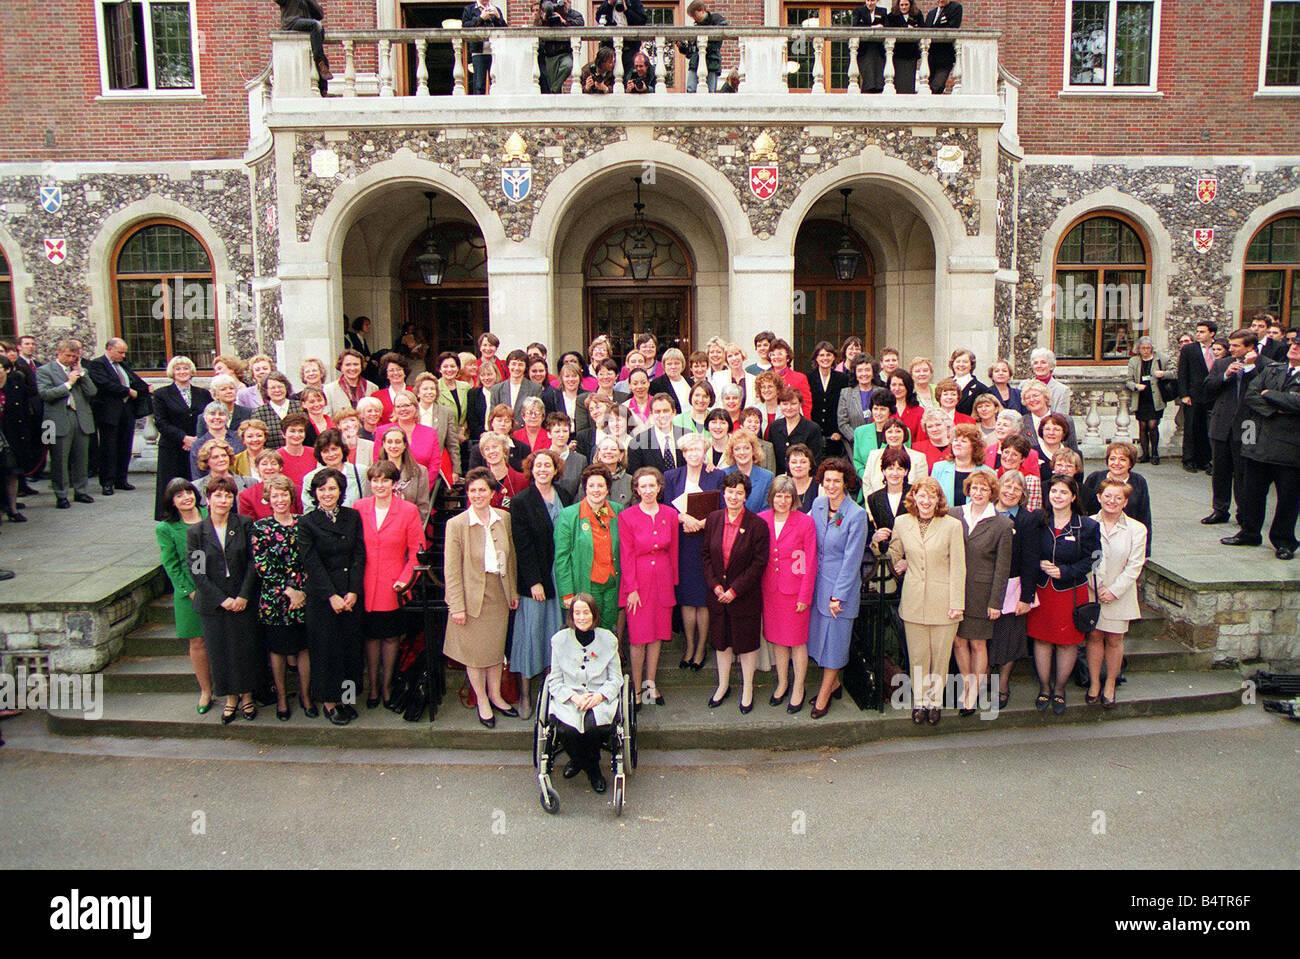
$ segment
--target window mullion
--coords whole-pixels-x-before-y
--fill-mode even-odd
[[[1108,39],[1105,87],[1112,90],[1115,86],[1115,69],[1116,49],[1118,37],[1118,0],[1109,0],[1107,18],[1107,33]]]
[[[146,73],[147,89],[151,91],[157,91],[156,62],[152,29],[151,4],[150,0],[138,0],[142,8],[143,39]]]

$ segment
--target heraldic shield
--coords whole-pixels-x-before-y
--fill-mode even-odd
[[[752,193],[760,200],[766,200],[772,197],[778,188],[778,167],[774,162],[769,164],[753,165],[749,166],[749,185]]]
[[[529,194],[531,187],[531,165],[509,166],[501,168],[501,185],[506,198],[512,202],[520,202]]]

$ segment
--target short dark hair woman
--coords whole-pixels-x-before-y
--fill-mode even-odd
[[[196,487],[187,479],[178,477],[169,481],[163,493],[166,505],[163,519],[156,524],[155,531],[163,565],[172,586],[174,619],[178,637],[188,643],[188,654],[200,691],[196,712],[203,716],[210,710],[213,697],[211,673],[202,631],[202,623],[192,604],[196,590],[187,548],[188,530],[198,525],[207,517],[207,510],[200,507],[201,497]]]

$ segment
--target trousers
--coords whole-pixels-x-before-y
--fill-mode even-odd
[[[912,685],[912,702],[914,708],[941,708],[947,679],[947,672],[958,623],[930,626],[912,622],[904,622]]]
[[[124,415],[115,426],[100,422],[98,435],[97,470],[101,486],[109,486],[126,483],[132,449],[135,422],[134,418]]]
[[[1228,513],[1235,496],[1238,514],[1237,518],[1240,522],[1243,496],[1245,463],[1239,442],[1211,440],[1213,459],[1212,488],[1212,510],[1216,513]]]
[[[590,711],[585,714],[585,728],[581,732],[558,720],[554,720],[559,738],[565,750],[575,765],[584,770],[598,770],[601,757],[601,746],[608,738],[612,731],[612,725],[596,726]]]
[[[1297,543],[1295,528],[1300,505],[1300,467],[1266,463],[1250,460],[1245,463],[1243,493],[1240,503],[1241,535],[1254,540],[1260,540],[1269,486],[1276,486],[1277,503],[1269,534],[1270,543],[1276,548],[1296,549]]]
[[[51,486],[56,498],[65,499],[69,497],[69,488],[78,493],[85,494],[87,489],[91,435],[82,432],[74,426],[69,432],[57,437],[51,449]]]

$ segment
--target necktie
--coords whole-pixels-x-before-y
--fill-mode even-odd
[[[129,386],[128,378],[125,372],[118,363],[112,363],[113,366],[118,376],[120,381],[123,386]]]

